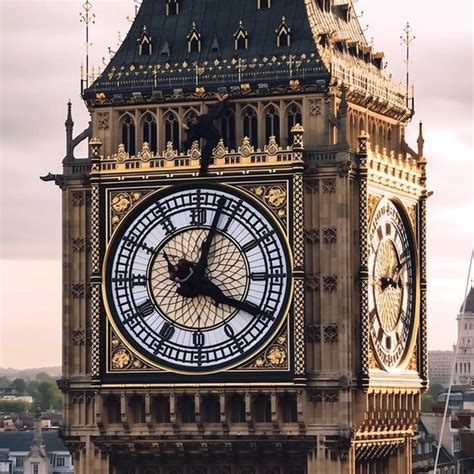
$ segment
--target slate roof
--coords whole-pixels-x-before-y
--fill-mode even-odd
[[[175,90],[194,91],[197,83],[201,86],[209,86],[215,90],[220,86],[239,87],[241,83],[260,84],[288,84],[289,79],[297,79],[303,84],[311,84],[323,90],[327,89],[332,74],[347,78],[354,76],[354,84],[366,83],[369,88],[380,78],[383,83],[380,91],[392,90],[394,83],[382,72],[381,61],[382,55],[375,55],[365,38],[356,14],[346,15],[347,9],[352,9],[352,0],[330,0],[334,3],[329,11],[322,8],[320,0],[272,0],[270,9],[257,9],[257,0],[180,0],[180,14],[166,16],[166,0],[144,0],[124,41],[102,74],[84,93],[85,100],[94,100],[97,94],[131,96],[133,92],[151,95],[156,90],[165,95]],[[291,40],[288,46],[277,46],[277,30],[282,23],[283,16],[290,31]],[[248,35],[248,49],[235,50],[235,36],[240,24]],[[195,28],[201,39],[201,52],[188,52],[188,36]],[[151,55],[140,55],[138,41],[144,34],[150,35],[152,47]],[[404,105],[404,97],[398,90],[386,99]],[[351,68],[354,73],[357,67],[362,67],[356,74],[346,74],[345,67]],[[164,50],[169,51],[169,57],[162,54]],[[212,50],[217,43],[220,51]],[[329,40],[332,46],[324,47]],[[368,90],[373,96],[376,91]]]
[[[471,287],[470,291],[467,296],[465,302],[465,307],[464,311],[467,313],[474,313],[474,287]],[[464,301],[462,306],[461,304],[460,312],[462,312],[464,304]]]
[[[27,431],[23,432],[0,432],[0,449],[9,449],[10,451],[21,452],[29,452],[30,450],[34,435],[33,431]],[[42,435],[46,448],[46,452],[55,452],[68,451],[62,440],[59,436],[57,431],[43,431]]]

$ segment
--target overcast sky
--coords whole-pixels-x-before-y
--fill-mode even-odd
[[[79,73],[84,54],[84,26],[79,22],[82,0],[41,1],[0,0],[1,81],[0,110],[1,166],[0,219],[0,366],[20,368],[61,364],[61,191],[50,183],[42,183],[37,177],[48,172],[61,172],[61,161],[65,153],[64,123],[68,98],[73,99],[76,134],[86,127],[88,119],[86,110],[80,99]],[[425,123],[426,155],[429,161],[429,189],[435,192],[429,203],[429,344],[431,349],[449,349],[456,337],[455,319],[463,298],[472,246],[474,213],[473,198],[473,27],[474,21],[472,0],[361,0],[356,4],[369,40],[374,37],[374,48],[386,53],[388,71],[398,80],[405,78],[404,49],[399,40],[407,21],[412,25],[416,38],[412,45],[412,76],[416,89],[416,116],[408,134],[412,147],[416,146],[417,122],[421,119]],[[116,51],[119,30],[123,38],[129,26],[126,17],[134,14],[133,0],[92,0],[97,21],[91,28],[93,64],[100,66],[109,46]]]

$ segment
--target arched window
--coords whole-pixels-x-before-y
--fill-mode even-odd
[[[139,50],[139,54],[144,56],[148,56],[152,54],[152,40],[151,36],[147,33],[147,29],[145,25],[143,28],[143,32],[138,40]]]
[[[220,423],[220,405],[219,401],[217,397],[212,395],[208,395],[203,399],[201,409],[201,413],[202,421],[206,423]]]
[[[245,401],[242,395],[234,394],[230,399],[229,404],[231,416],[231,423],[245,423],[246,419]]]
[[[243,121],[243,130],[244,136],[249,137],[250,141],[253,146],[258,146],[258,123],[256,110],[249,106],[244,109],[242,113]]]
[[[227,109],[225,114],[221,119],[221,135],[224,141],[225,146],[231,149],[236,149],[235,124],[235,116],[232,110]]]
[[[194,397],[188,395],[184,395],[179,398],[177,405],[178,409],[178,414],[179,420],[183,423],[195,423],[195,414]]]
[[[271,105],[266,109],[265,114],[265,143],[268,143],[271,136],[275,136],[277,143],[280,143],[280,118],[278,110],[275,106]]]
[[[157,152],[157,125],[156,121],[154,117],[151,113],[147,113],[143,119],[142,132],[143,143],[148,143],[152,152],[155,153]]]
[[[165,124],[165,143],[167,146],[168,142],[172,142],[174,150],[180,150],[179,135],[179,122],[177,117],[173,112],[168,112],[165,116],[164,122]]]
[[[277,47],[281,47],[290,46],[290,34],[291,30],[286,23],[286,21],[285,17],[282,17],[281,23],[279,27],[276,31],[277,39]]]
[[[134,120],[131,116],[127,114],[122,120],[122,143],[125,147],[126,152],[131,156],[134,156],[136,153],[136,138],[135,133],[136,133]]]
[[[179,0],[167,0],[166,3],[166,13],[168,16],[177,15],[179,14]]]
[[[271,0],[257,0],[257,8],[260,9],[269,9],[271,6]]]
[[[154,398],[151,407],[153,417],[157,423],[170,423],[170,405],[168,397],[160,396]]]
[[[191,53],[196,52],[200,52],[201,50],[201,36],[197,29],[196,25],[193,21],[192,29],[187,38],[188,40],[188,52]]]
[[[293,423],[297,422],[297,405],[296,396],[287,394],[280,398],[279,403],[280,412],[282,416],[281,417],[283,423]]]
[[[106,414],[106,423],[120,423],[121,419],[121,411],[120,402],[119,398],[113,395],[109,395],[111,396],[106,397],[104,401],[104,405]]]
[[[297,124],[303,125],[302,120],[302,115],[300,106],[296,104],[292,104],[288,107],[287,112],[287,144],[290,145],[292,144],[292,136],[291,129]]]
[[[256,422],[264,422],[268,423],[272,421],[271,418],[271,406],[270,397],[266,395],[259,395],[254,399],[253,406],[253,412],[254,418]]]
[[[145,402],[143,397],[139,396],[134,396],[129,399],[129,407],[132,413],[132,418],[134,423],[145,423]]]
[[[242,21],[240,21],[238,30],[234,33],[235,45],[235,49],[238,50],[243,50],[248,49],[248,40],[249,36],[247,31],[244,29]]]

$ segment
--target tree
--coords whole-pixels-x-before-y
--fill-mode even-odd
[[[50,381],[54,380],[53,379],[50,375],[45,372],[40,372],[36,374],[36,377],[35,377],[38,382]]]
[[[11,382],[8,378],[9,377],[4,376],[0,376],[0,386],[1,388],[5,388],[9,387]]]
[[[9,413],[22,414],[30,412],[33,404],[24,401],[6,400],[0,399],[0,412]]]
[[[34,398],[35,404],[35,408],[41,411],[45,411],[49,409],[61,409],[61,401],[62,399],[61,394],[56,384],[53,380],[45,380],[39,384],[37,393]]]
[[[27,393],[27,389],[26,382],[21,378],[16,378],[11,384],[11,385],[19,395],[24,395]]]

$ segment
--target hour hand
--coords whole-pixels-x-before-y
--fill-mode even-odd
[[[223,196],[218,201],[217,208],[207,236],[202,245],[201,251],[201,255],[198,264],[203,268],[207,267],[209,253],[212,241],[216,233],[217,228],[220,216],[224,207],[226,200]]]

